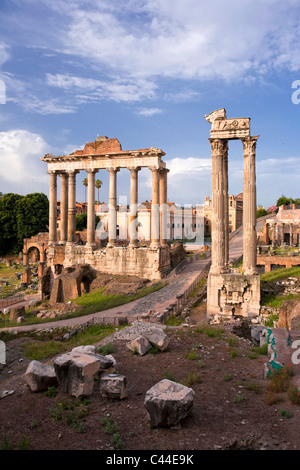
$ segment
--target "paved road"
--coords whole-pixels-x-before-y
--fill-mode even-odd
[[[10,330],[19,331],[26,331],[66,326],[70,327],[84,323],[95,318],[107,318],[115,317],[121,314],[126,315],[139,315],[146,312],[150,309],[161,312],[172,303],[176,302],[176,296],[181,294],[192,285],[200,273],[200,277],[204,276],[208,268],[211,261],[210,257],[205,259],[200,259],[193,262],[185,262],[180,272],[172,278],[169,284],[165,287],[142,298],[121,306],[113,308],[81,317],[74,318],[45,323],[15,327],[11,327]],[[230,260],[240,257],[242,254],[242,233],[240,232],[231,239],[230,244],[230,252],[229,256]]]

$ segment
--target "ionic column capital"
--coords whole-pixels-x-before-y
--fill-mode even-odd
[[[160,174],[166,174],[170,172],[170,171],[169,169],[160,167],[158,170]]]
[[[69,169],[71,170],[67,170],[66,173],[71,177],[72,177],[76,176],[79,172],[79,170]]]
[[[152,167],[148,167],[152,173],[154,172],[158,172],[159,170],[159,168],[157,167],[150,166]]]
[[[135,167],[128,167],[128,170],[131,172],[137,172],[141,170],[141,167],[137,166]]]
[[[96,169],[87,169],[86,171],[89,175],[89,173],[94,174],[98,172],[100,170]]]
[[[108,171],[110,173],[116,173],[120,171],[120,168],[118,167],[113,168],[115,167],[109,167],[105,169],[107,170],[105,171]]]

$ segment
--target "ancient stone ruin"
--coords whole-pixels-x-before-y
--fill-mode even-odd
[[[54,278],[64,268],[87,264],[102,273],[132,275],[153,280],[158,280],[162,278],[171,270],[170,251],[166,234],[166,219],[164,215],[167,204],[167,177],[168,169],[162,159],[164,152],[157,148],[134,150],[122,150],[120,142],[116,139],[111,139],[104,137],[99,137],[93,142],[86,144],[83,150],[77,150],[69,155],[55,156],[48,154],[41,158],[48,166],[48,171],[50,179],[49,218],[49,237],[47,253],[47,266],[51,268]],[[144,167],[149,168],[152,173],[151,239],[150,247],[140,247],[138,243],[137,221],[138,195],[138,176],[139,170]],[[130,224],[129,228],[130,242],[126,247],[118,246],[117,239],[117,174],[122,167],[130,170]],[[96,238],[95,215],[95,174],[102,169],[107,170],[109,174],[108,242],[106,247],[101,246]],[[75,232],[76,200],[76,175],[81,171],[87,171],[88,177],[87,239],[86,244],[76,243]],[[57,175],[61,179],[60,230],[57,229]]]
[[[260,301],[260,278],[257,273],[256,262],[257,251],[256,218],[256,188],[255,153],[258,136],[250,136],[250,118],[227,119],[225,109],[221,108],[204,117],[211,124],[210,139],[212,154],[212,245],[211,250],[212,262],[208,277],[207,294],[207,314],[209,319],[216,322],[232,319],[233,315],[250,318],[259,315]],[[243,198],[243,269],[241,273],[234,273],[229,270],[229,227],[228,204],[228,140],[242,140],[244,153]]]

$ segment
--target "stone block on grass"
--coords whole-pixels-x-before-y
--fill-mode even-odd
[[[171,427],[179,425],[181,420],[185,418],[190,413],[193,403],[195,393],[192,389],[180,384],[167,379],[164,379],[147,391],[144,402],[144,405],[148,413],[148,417],[151,425],[155,427]]]
[[[100,382],[100,392],[103,398],[121,399],[127,398],[127,380],[125,376],[120,374],[108,374],[101,377]]]
[[[136,338],[130,342],[126,344],[126,347],[130,350],[137,353],[138,354],[143,356],[144,355],[152,348],[151,344],[147,338],[142,335],[141,335]]]
[[[30,362],[24,375],[27,384],[32,392],[39,392],[48,390],[49,387],[53,386],[58,387],[58,381],[56,376],[55,371],[53,366],[49,366],[44,364],[39,361],[34,360]]]

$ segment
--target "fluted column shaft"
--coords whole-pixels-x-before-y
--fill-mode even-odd
[[[113,168],[108,169],[110,177],[109,178],[109,203],[108,226],[108,246],[113,247],[116,243],[117,221],[117,172],[120,169]]]
[[[160,236],[159,203],[159,170],[156,168],[151,168],[152,174],[152,193],[151,216],[151,248],[158,248],[160,245]]]
[[[224,208],[224,263],[227,270],[229,269],[229,213],[228,190],[228,142],[226,148],[225,146],[223,157],[223,186]]]
[[[138,172],[140,168],[131,168],[130,171],[130,218],[129,231],[130,247],[137,247],[138,245],[137,219],[138,215]]]
[[[68,243],[75,243],[76,221],[76,175],[79,171],[69,171],[68,204]]]
[[[160,169],[159,176],[159,192],[160,214],[160,242],[162,246],[167,245],[167,213],[168,215],[167,206],[167,177],[168,169]]]
[[[98,170],[90,169],[92,170],[87,170],[88,174],[88,202],[87,223],[87,244],[91,246],[95,244],[95,174]]]
[[[246,274],[253,274],[257,272],[257,243],[256,220],[256,183],[255,160],[255,155],[256,145],[258,137],[250,137],[246,139],[242,139],[244,151],[243,191],[243,267]]]
[[[225,260],[225,240],[224,236],[225,232],[224,182],[223,174],[224,168],[224,154],[227,152],[228,144],[227,140],[219,139],[209,139],[212,151],[212,227],[211,231],[212,237],[212,243],[211,250],[212,262],[210,272],[214,274],[224,273],[226,271]]]
[[[57,174],[54,170],[49,172],[50,176],[50,181],[49,204],[49,244],[52,244],[57,242]]]
[[[294,245],[293,244],[293,225],[294,224],[290,223],[290,246]]]
[[[67,233],[68,227],[68,174],[64,173],[60,174],[61,180],[61,192],[60,215],[61,220],[60,227],[60,240],[62,243],[66,243],[68,235],[68,231]]]

